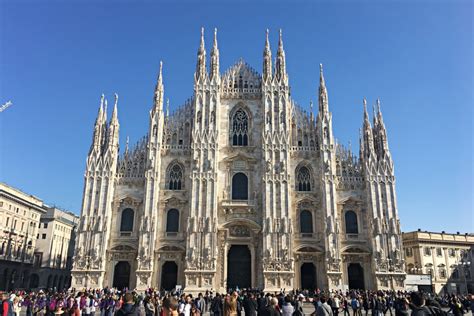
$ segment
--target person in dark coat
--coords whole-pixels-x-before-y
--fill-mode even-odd
[[[211,314],[212,312],[213,316],[222,316],[223,314],[223,304],[221,295],[218,292],[212,301],[210,309],[211,309]]]
[[[124,296],[124,303],[120,309],[114,314],[117,316],[140,316],[139,310],[137,309],[135,304],[133,295],[130,293],[126,293]]]
[[[267,305],[264,311],[263,316],[281,316],[281,315],[278,309],[276,308],[278,303],[278,299],[276,298],[272,298],[271,297],[270,302],[268,306]]]
[[[249,295],[245,296],[243,302],[243,306],[245,313],[246,316],[255,316],[257,315],[258,305],[253,294],[254,293],[249,293]]]

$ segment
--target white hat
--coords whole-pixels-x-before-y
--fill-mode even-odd
[[[298,298],[303,298],[304,300],[305,296],[304,295],[300,293],[298,296]]]

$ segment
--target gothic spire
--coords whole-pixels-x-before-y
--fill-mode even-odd
[[[372,155],[374,154],[374,141],[371,124],[370,123],[368,114],[367,109],[367,102],[365,98],[363,99],[364,115],[364,120],[362,129],[361,134],[361,158],[368,158]]]
[[[329,112],[328,105],[328,96],[323,71],[323,66],[324,65],[320,64],[320,75],[319,96],[319,111],[322,115]]]
[[[275,68],[276,68],[275,73],[277,80],[282,80],[286,79],[286,65],[285,52],[283,46],[282,31],[280,28],[279,37],[279,41],[277,53],[276,63]]]
[[[204,29],[202,26],[201,30],[201,34],[200,45],[197,56],[197,63],[196,67],[195,80],[198,80],[205,77],[206,73],[206,54],[204,40]]]
[[[118,108],[117,110],[118,102],[118,95],[119,94],[115,93],[115,101],[112,116],[110,124],[112,125],[117,124],[118,124]]]
[[[163,104],[164,85],[163,87],[162,71],[163,63],[164,62],[160,61],[160,66],[158,75],[157,82],[155,89],[154,98],[154,102],[153,111],[160,110],[161,112]]]
[[[217,28],[215,28],[214,31],[214,38],[213,47],[211,53],[211,69],[210,71],[211,75],[211,79],[216,78],[218,78],[219,74],[219,53],[217,41]]]
[[[264,61],[263,62],[263,80],[266,81],[267,79],[272,77],[272,61],[270,45],[269,40],[269,31],[270,30],[266,29],[266,37],[265,46],[263,54]]]
[[[381,158],[385,156],[386,154],[389,155],[389,152],[387,136],[385,125],[383,119],[382,113],[380,107],[380,99],[377,99],[376,103],[377,119],[377,124],[376,128],[374,125],[374,140],[377,144],[376,148],[377,150],[378,157]]]
[[[93,141],[90,152],[91,150],[91,153],[93,149],[100,150],[103,137],[103,135],[106,123],[104,120],[104,103],[105,97],[103,93],[101,96],[100,104],[96,120],[95,120],[93,136]]]

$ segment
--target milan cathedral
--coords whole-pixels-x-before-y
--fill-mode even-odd
[[[403,289],[405,277],[400,225],[398,217],[394,169],[379,101],[375,104],[371,123],[364,98],[359,157],[335,141],[326,83],[321,64],[317,114],[303,110],[291,97],[281,30],[274,62],[267,33],[263,53],[263,67],[261,75],[241,59],[224,73],[220,71],[218,42],[216,30],[208,66],[202,30],[194,79],[193,96],[170,115],[168,105],[164,111],[164,88],[161,62],[149,119],[148,133],[133,147],[119,151],[118,95],[116,95],[111,119],[107,120],[107,100],[102,96],[86,166],[82,208],[72,275],[72,286],[77,288],[110,286],[143,289],[151,287],[169,290],[181,285],[186,292],[223,291],[229,288],[259,288],[265,290],[330,288]]]

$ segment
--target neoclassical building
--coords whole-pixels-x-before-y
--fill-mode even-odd
[[[403,288],[405,275],[400,226],[398,216],[393,161],[388,147],[386,131],[378,100],[371,125],[364,100],[359,157],[335,142],[326,85],[321,65],[317,113],[303,110],[291,97],[281,31],[274,65],[267,33],[263,54],[262,75],[241,60],[224,73],[220,72],[218,43],[215,32],[208,68],[203,31],[198,51],[193,96],[172,114],[163,110],[164,89],[161,63],[149,117],[149,132],[132,148],[119,151],[119,126],[116,96],[111,120],[107,120],[107,101],[102,97],[86,165],[82,210],[72,276],[74,287],[116,286],[143,289],[150,286],[167,289],[180,285],[188,292],[253,287],[269,290],[297,288],[364,288],[368,289]]]

